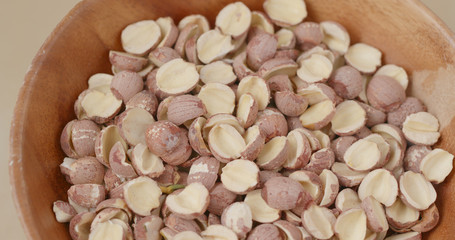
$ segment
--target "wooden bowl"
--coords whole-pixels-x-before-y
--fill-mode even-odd
[[[81,2],[63,19],[43,45],[34,59],[18,97],[11,129],[11,150],[10,179],[13,190],[13,195],[20,219],[29,239],[70,239],[67,225],[56,222],[51,206],[54,200],[67,199],[66,191],[69,187],[59,170],[59,166],[64,156],[59,143],[59,137],[65,124],[75,118],[73,104],[79,93],[87,87],[87,80],[90,75],[100,72],[110,73],[108,54],[110,49],[121,50],[120,33],[125,26],[139,20],[170,16],[177,22],[186,15],[197,13],[207,16],[212,25],[219,10],[232,0],[168,0],[164,1],[158,0],[86,0]],[[309,14],[308,20],[316,21],[335,20],[344,25],[351,35],[351,43],[364,42],[379,48],[384,54],[383,62],[396,64],[405,68],[412,80],[408,94],[419,97],[428,106],[428,110],[439,118],[442,128],[442,137],[438,146],[455,153],[455,80],[454,58],[455,54],[454,34],[436,16],[417,0],[367,0],[351,0],[347,1],[325,0],[305,0]],[[455,180],[453,172],[438,188],[438,205],[441,215],[439,226],[425,236],[432,239],[452,239],[455,234],[455,229],[452,225],[455,221]],[[255,10],[262,9],[262,1],[254,0],[245,0],[246,5]]]

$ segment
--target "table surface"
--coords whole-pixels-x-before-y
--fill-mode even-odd
[[[39,1],[31,0],[21,0],[17,1],[0,1],[0,28],[3,32],[0,41],[0,84],[5,84],[0,89],[0,109],[4,112],[0,118],[0,155],[4,160],[0,162],[0,196],[3,196],[0,201],[0,212],[3,214],[0,217],[0,231],[2,234],[2,239],[9,239],[22,240],[26,239],[15,212],[10,192],[8,172],[9,146],[9,131],[11,118],[19,89],[22,84],[24,76],[31,62],[33,57],[45,39],[56,25],[73,6],[80,1],[76,0],[67,0],[63,1],[53,0],[43,0]],[[451,29],[455,30],[455,16],[452,12],[455,8],[455,1],[449,0],[423,0],[423,2],[433,10]]]

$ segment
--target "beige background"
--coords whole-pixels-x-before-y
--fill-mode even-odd
[[[0,0],[0,29],[2,29],[0,36],[0,107],[2,114],[0,114],[0,157],[4,160],[0,162],[0,196],[2,196],[0,203],[0,231],[2,239],[24,240],[25,236],[17,218],[10,194],[9,180],[8,175],[8,152],[9,148],[8,144],[10,122],[17,95],[28,67],[37,51],[45,39],[56,25],[71,8],[79,1],[77,0],[20,0],[14,1]],[[451,0],[423,0],[423,2],[436,12],[452,29],[455,29],[455,15],[452,14],[455,9],[455,1]]]

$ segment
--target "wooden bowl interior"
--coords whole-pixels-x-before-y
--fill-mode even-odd
[[[197,13],[207,16],[212,24],[219,10],[231,1],[227,0],[200,1],[196,0],[138,0],[134,1],[128,0],[85,0],[78,4],[57,27],[38,52],[26,77],[18,98],[11,130],[11,156],[10,175],[14,198],[19,216],[29,239],[70,239],[67,225],[57,223],[51,208],[53,202],[58,199],[67,200],[66,191],[69,187],[59,170],[59,166],[64,156],[59,144],[59,136],[65,124],[75,118],[73,104],[79,93],[87,87],[87,80],[90,75],[101,72],[110,73],[110,65],[108,59],[109,49],[121,50],[120,37],[121,30],[130,23],[145,19],[155,19],[162,16],[170,16],[177,22],[184,16]],[[344,25],[351,35],[351,42],[365,42],[378,48],[384,53],[383,62],[401,65],[407,70],[412,82],[408,93],[422,99],[428,107],[429,111],[437,116],[441,122],[442,140],[438,145],[455,154],[454,133],[455,97],[452,93],[455,89],[455,73],[453,65],[455,53],[454,36],[441,21],[417,0],[384,0],[380,1],[364,0],[337,1],[331,0],[306,0],[310,21],[335,20]],[[450,239],[455,233],[455,229],[451,225],[455,220],[454,207],[455,203],[454,178],[453,172],[445,182],[438,187],[438,205],[441,215],[440,226],[425,236],[432,239]],[[262,9],[262,1],[244,0],[251,9],[258,10]]]

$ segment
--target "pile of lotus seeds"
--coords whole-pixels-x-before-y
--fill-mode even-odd
[[[264,0],[263,11],[252,11],[242,2],[229,3],[218,13],[213,30],[205,17],[200,15],[188,15],[177,24],[169,17],[131,23],[120,34],[124,52],[110,51],[109,58],[113,74],[99,73],[88,78],[88,88],[80,94],[74,105],[76,118],[65,125],[60,141],[66,155],[59,169],[71,185],[67,201],[56,201],[52,207],[58,222],[69,222],[70,237],[75,240],[156,240],[164,238],[170,240],[237,240],[308,240],[312,239],[383,240],[414,240],[437,225],[439,217],[434,186],[444,181],[452,169],[453,155],[442,149],[432,147],[440,137],[438,121],[418,98],[405,96],[409,79],[404,68],[382,62],[382,54],[376,47],[363,43],[352,44],[347,29],[333,21],[315,22],[305,21],[307,12],[304,0]]]

